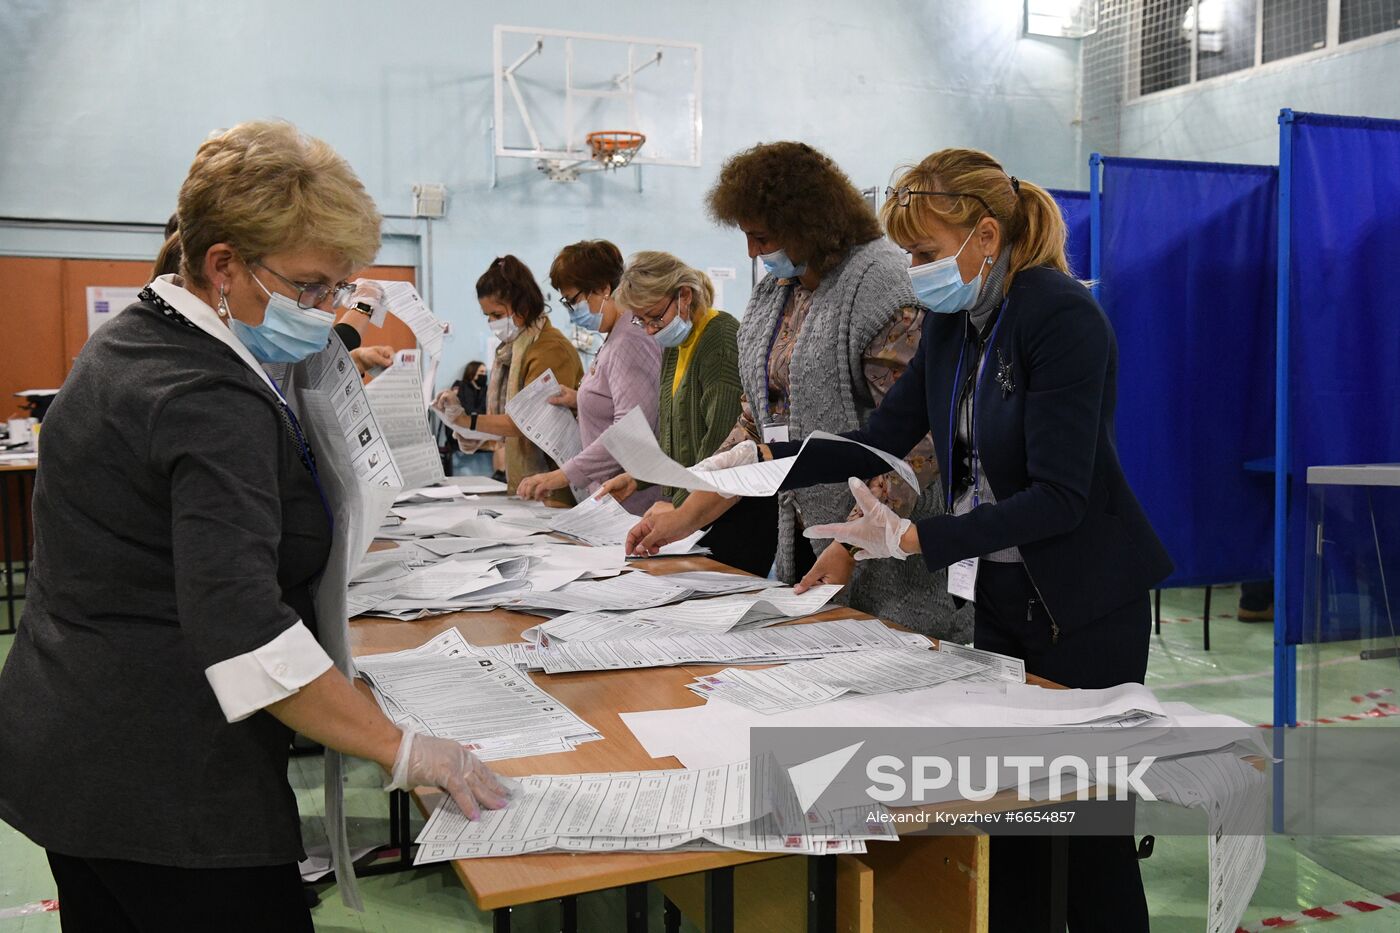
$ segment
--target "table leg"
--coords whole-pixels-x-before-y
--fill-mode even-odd
[[[492,916],[492,925],[493,933],[510,933],[511,927],[511,914],[512,908],[508,907],[493,909]]]
[[[3,572],[5,580],[5,597],[8,620],[7,628],[0,631],[6,634],[16,632],[14,597],[13,570],[12,566],[13,558],[10,528],[9,489],[9,473],[0,473],[0,539],[3,543]]]
[[[628,884],[625,889],[626,929],[627,933],[647,933],[648,925],[647,892],[647,883]]]
[[[1069,837],[1062,835],[1050,836],[1049,893],[1049,933],[1064,933],[1067,922],[1067,886]]]
[[[1204,601],[1203,626],[1203,646],[1205,651],[1210,651],[1210,627],[1211,607],[1212,587],[1208,584],[1205,588]]]
[[[807,933],[836,933],[836,861],[834,856],[807,856],[808,880]]]
[[[681,927],[682,917],[681,911],[669,898],[665,898],[663,908],[663,925],[664,933],[679,933]]]
[[[731,866],[707,871],[705,877],[705,919],[706,933],[734,933],[734,868]]]
[[[411,803],[408,791],[397,791],[397,807],[396,820],[398,824],[398,834],[400,842],[399,868],[407,869],[412,867],[412,850],[413,842],[411,832]]]
[[[30,528],[31,522],[29,505],[33,490],[32,484],[26,493],[26,474],[20,473],[17,478],[17,482],[19,493],[19,507],[21,546],[21,559],[25,581],[25,588],[27,592],[30,568]]]
[[[560,898],[560,927],[561,933],[577,933],[577,897],[572,895]]]

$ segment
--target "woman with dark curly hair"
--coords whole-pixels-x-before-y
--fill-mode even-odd
[[[757,443],[800,438],[818,430],[836,433],[861,427],[905,369],[919,342],[925,310],[911,288],[907,256],[882,237],[877,218],[852,182],[829,157],[801,142],[761,144],[728,159],[707,199],[714,220],[744,231],[750,256],[763,261],[768,273],[756,288],[743,317],[739,338],[740,370],[744,391],[741,416],[717,454],[698,466],[718,468],[755,462]],[[714,522],[721,526],[742,516],[752,548],[776,556],[778,577],[804,588],[823,583],[850,584],[850,606],[939,637],[970,637],[970,631],[954,631],[953,608],[943,580],[895,562],[857,562],[840,543],[804,539],[804,526],[842,521],[860,512],[846,488],[829,486],[783,493],[765,500],[727,499],[711,493],[694,493],[674,512],[649,516],[633,533],[643,543],[655,529],[669,540]],[[878,498],[902,516],[918,519],[942,512],[937,464],[927,435],[906,457],[921,485],[915,490],[892,472],[871,482]]]

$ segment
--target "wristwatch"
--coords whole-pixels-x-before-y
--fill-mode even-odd
[[[358,302],[352,307],[367,317],[372,317],[374,312],[373,306],[366,302]]]
[[[470,414],[469,421],[469,429],[474,431],[477,429],[478,413],[474,412]]]

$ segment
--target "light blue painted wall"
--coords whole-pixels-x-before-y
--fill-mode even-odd
[[[1123,106],[1118,154],[1125,156],[1273,164],[1278,162],[1278,110],[1287,107],[1295,110],[1392,118],[1400,118],[1400,37],[1381,41],[1363,42],[1322,57],[1282,61],[1245,75],[1224,77],[1192,88],[1150,96]]]
[[[495,255],[515,251],[543,278],[557,248],[583,237],[608,237],[628,252],[643,248],[671,249],[696,266],[735,267],[739,276],[725,295],[731,311],[743,310],[749,267],[741,237],[708,222],[701,201],[724,156],[759,141],[798,137],[829,152],[860,185],[886,184],[894,165],[948,145],[976,146],[1000,156],[1010,172],[1057,186],[1083,184],[1075,120],[1078,48],[1075,42],[1020,38],[1022,0],[953,3],[936,0],[713,0],[705,2],[519,0],[515,2],[267,0],[89,0],[77,3],[6,0],[0,41],[0,215],[163,222],[197,145],[211,129],[254,117],[281,116],[330,141],[355,167],[384,212],[409,213],[413,182],[444,182],[451,188],[449,215],[433,227],[434,309],[457,326],[440,379],[483,352],[486,332],[474,298],[473,281]],[[641,195],[629,175],[588,177],[574,185],[547,184],[528,161],[503,160],[499,187],[491,191],[485,135],[492,111],[491,32],[495,23],[653,36],[700,42],[704,47],[703,168],[647,170]],[[94,235],[47,235],[45,249],[92,252]],[[0,250],[19,248],[11,231],[0,239]]]

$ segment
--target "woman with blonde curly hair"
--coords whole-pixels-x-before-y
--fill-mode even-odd
[[[319,642],[313,591],[331,551],[332,522],[308,439],[263,364],[299,361],[327,345],[336,308],[354,292],[347,279],[379,251],[380,215],[351,168],[326,144],[279,122],[250,122],[203,143],[179,194],[180,274],[156,277],[135,302],[86,343],[45,421],[46,441],[34,491],[35,556],[22,624],[0,677],[0,704],[26,714],[0,718],[0,817],[47,850],[67,930],[312,930],[297,865],[303,854],[296,800],[287,782],[288,744],[294,730],[341,752],[377,762],[393,775],[390,787],[441,786],[470,814],[505,804],[506,792],[492,773],[455,742],[400,730],[336,668]]]
[[[755,146],[728,159],[707,199],[712,218],[745,233],[750,257],[760,260],[768,271],[750,299],[739,334],[740,370],[744,388],[742,412],[708,468],[753,463],[756,443],[802,436],[816,429],[834,433],[862,427],[914,355],[925,314],[909,283],[906,258],[881,235],[878,220],[858,190],[830,158],[802,142],[779,142]],[[712,522],[734,521],[725,513],[742,507],[751,550],[762,554],[749,569],[765,574],[775,558],[778,577],[802,588],[825,583],[850,584],[849,603],[853,607],[939,637],[960,636],[941,578],[890,563],[857,565],[849,551],[833,541],[807,541],[802,529],[859,513],[845,488],[827,487],[744,501],[707,493],[693,494],[678,511],[638,525],[633,540],[645,549],[649,534],[682,535]],[[916,490],[892,472],[871,482],[878,498],[903,516],[921,518],[941,512],[937,466],[928,437],[907,454],[920,486]]]

